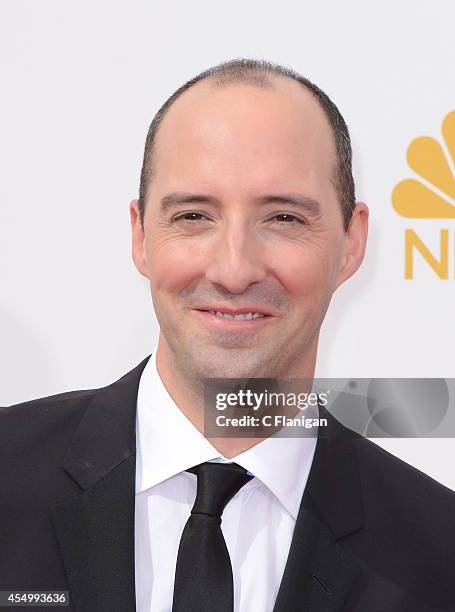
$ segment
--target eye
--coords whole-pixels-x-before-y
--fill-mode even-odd
[[[298,224],[303,224],[307,223],[303,220],[289,213],[281,213],[277,215],[271,219],[277,219],[281,218],[282,219],[278,221],[279,224],[284,225],[294,225],[296,221]]]
[[[198,223],[200,217],[201,218],[208,220],[206,216],[201,213],[194,211],[191,212],[187,212],[180,215],[174,218],[174,221],[178,221],[182,220],[186,223],[193,224]]]

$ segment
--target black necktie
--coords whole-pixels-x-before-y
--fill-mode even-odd
[[[234,463],[211,463],[207,462],[187,470],[197,474],[197,495],[191,514],[183,530],[178,552],[175,579],[172,612],[233,612],[233,579],[231,562],[221,528],[221,516],[226,505],[242,486],[252,478],[242,467]]]

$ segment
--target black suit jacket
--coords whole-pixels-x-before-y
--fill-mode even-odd
[[[0,409],[0,590],[70,590],[71,609],[80,612],[133,612],[135,606],[134,529],[135,485],[135,420],[138,383],[149,356],[115,383],[101,389],[69,392]],[[343,426],[327,413],[330,428],[320,437],[294,531],[291,548],[273,612],[421,612],[433,610],[455,611],[455,493]]]

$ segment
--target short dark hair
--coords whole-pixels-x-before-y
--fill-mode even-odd
[[[277,75],[290,78],[299,83],[313,94],[320,104],[331,126],[334,135],[337,159],[334,180],[334,184],[339,197],[343,217],[344,229],[347,230],[355,204],[355,187],[352,172],[352,152],[349,133],[346,123],[338,108],[322,90],[308,79],[300,75],[290,68],[264,60],[238,58],[220,64],[205,70],[182,85],[168,98],[155,115],[149,128],[146,140],[140,180],[139,197],[139,209],[142,226],[144,219],[146,198],[153,171],[153,163],[152,158],[157,131],[163,119],[173,102],[183,93],[198,82],[204,80],[208,80],[215,85],[221,86],[230,83],[245,83],[259,87],[267,87],[271,85],[268,75]]]

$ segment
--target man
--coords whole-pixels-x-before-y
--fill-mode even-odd
[[[71,608],[80,611],[266,612],[385,612],[455,610],[454,493],[328,417],[328,434],[316,437],[204,438],[204,381],[213,378],[313,378],[320,328],[334,291],[357,270],[363,259],[367,234],[368,208],[355,200],[348,130],[338,110],[321,90],[292,71],[266,62],[235,60],[206,71],[177,90],[154,117],[146,143],[139,198],[130,204],[134,263],[148,281],[161,332],[154,353],[118,381],[102,389],[66,393],[5,408],[1,414],[0,590],[70,590]]]

